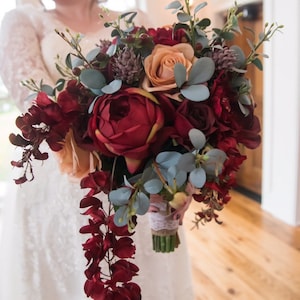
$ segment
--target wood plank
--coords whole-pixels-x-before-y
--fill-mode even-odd
[[[197,300],[210,299],[214,300],[233,299],[266,299],[279,300],[283,299],[300,300],[300,253],[299,249],[300,235],[299,227],[292,227],[277,220],[262,210],[259,204],[236,192],[232,192],[232,200],[220,214],[222,220],[224,221],[222,225],[211,223],[191,231],[193,216],[199,205],[194,201],[186,215],[184,225],[186,232],[192,263]]]

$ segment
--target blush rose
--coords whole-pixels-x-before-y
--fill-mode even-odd
[[[192,66],[192,63],[194,59],[194,51],[191,45],[186,43],[180,43],[172,46],[164,45],[156,45],[150,55],[146,57],[144,63],[144,67],[146,75],[142,83],[142,87],[147,91],[151,92],[158,91],[167,91],[177,87],[175,81],[174,68],[175,64],[180,63],[185,66],[188,73]]]

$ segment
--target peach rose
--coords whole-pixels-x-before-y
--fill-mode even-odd
[[[55,153],[58,159],[61,172],[67,173],[70,177],[80,179],[84,177],[89,173],[95,170],[96,167],[101,168],[101,161],[97,154],[83,149],[78,146],[75,141],[72,129],[67,134],[63,143],[63,149]]]
[[[188,73],[192,66],[192,63],[194,59],[194,51],[191,45],[187,43],[180,43],[173,46],[161,45],[159,44],[155,46],[151,54],[145,58],[144,65],[146,75],[142,84],[142,88],[149,92],[160,91],[166,91],[177,87],[175,81],[174,70],[174,66],[176,63],[180,63],[184,65]]]

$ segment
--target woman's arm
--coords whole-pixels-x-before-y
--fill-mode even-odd
[[[12,99],[20,110],[23,111],[31,105],[30,101],[26,102],[25,100],[31,92],[29,89],[21,85],[21,81],[32,79],[36,80],[38,83],[42,78],[44,83],[54,85],[50,77],[42,57],[39,36],[37,30],[39,30],[38,26],[33,25],[29,17],[30,12],[28,10],[16,9],[6,14],[2,22],[0,37],[0,75]]]

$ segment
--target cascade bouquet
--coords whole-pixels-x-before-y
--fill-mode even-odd
[[[94,299],[141,299],[141,289],[132,280],[138,273],[138,267],[133,262],[135,246],[131,237],[138,222],[138,215],[148,214],[151,218],[154,252],[173,252],[180,242],[177,229],[191,201],[202,203],[201,211],[195,212],[195,225],[213,220],[220,223],[218,214],[230,199],[229,191],[234,186],[236,173],[246,157],[239,152],[239,145],[254,149],[261,143],[260,124],[254,113],[255,103],[251,96],[251,84],[246,76],[247,66],[253,64],[262,69],[261,61],[257,49],[282,26],[266,25],[257,42],[249,41],[249,53],[245,54],[237,45],[230,45],[234,35],[241,33],[238,23],[239,16],[237,5],[229,10],[224,28],[208,30],[212,22],[207,18],[199,18],[200,11],[207,3],[196,4],[191,12],[189,0],[172,2],[167,7],[177,14],[178,22],[169,27],[155,28],[136,27],[134,23],[135,12],[123,13],[116,21],[108,22],[104,26],[112,28],[112,41],[102,40],[85,56],[80,46],[81,35],[73,35],[69,32],[57,32],[70,46],[70,52],[64,61],[57,61],[57,68],[63,76],[54,87],[31,80],[23,82],[35,92],[33,104],[26,113],[16,119],[16,123],[22,134],[11,134],[10,139],[13,144],[23,148],[23,157],[11,164],[24,169],[23,176],[15,180],[18,185],[34,179],[31,161],[48,159],[48,153],[42,152],[39,147],[43,141],[57,154],[61,168],[72,176],[80,178],[81,187],[89,190],[79,204],[89,219],[79,232],[90,235],[83,247],[87,261],[85,293]]]

